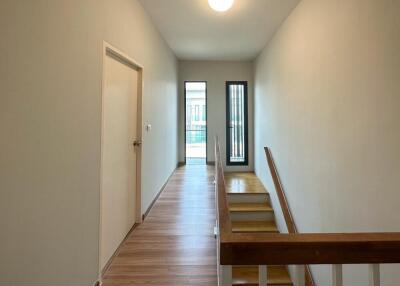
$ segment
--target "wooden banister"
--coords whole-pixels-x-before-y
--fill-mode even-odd
[[[346,233],[324,234],[320,233],[314,234],[265,234],[233,233],[222,240],[220,244],[220,261],[222,265],[277,265],[332,264],[365,264],[396,263],[400,263],[400,233]]]
[[[220,265],[290,265],[323,264],[365,264],[400,263],[400,233],[318,233],[298,234],[283,192],[276,169],[273,164],[273,178],[277,188],[281,190],[283,195],[280,201],[285,202],[287,209],[285,216],[292,225],[289,229],[296,232],[285,234],[247,233],[232,233],[231,224],[224,179],[224,175],[221,160],[218,138],[216,138],[215,155],[215,173],[218,238],[219,260]],[[267,158],[273,163],[270,149],[266,149]]]
[[[272,156],[271,150],[267,147],[264,148],[269,168],[274,184],[278,198],[284,217],[288,232],[294,234],[298,233],[293,216],[290,209],[285,193]],[[306,272],[306,286],[314,286],[315,284],[309,265],[305,266]]]
[[[266,147],[264,148],[268,164],[273,181],[280,204],[288,230],[289,233],[297,233],[297,229],[291,212],[289,206],[287,199],[276,168],[270,149]]]

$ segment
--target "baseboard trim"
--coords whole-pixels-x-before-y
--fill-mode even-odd
[[[215,161],[207,161],[206,164],[207,165],[211,166],[215,166]],[[181,167],[186,165],[186,163],[184,162],[178,162],[178,167]]]
[[[126,241],[135,228],[139,225],[139,223],[135,223],[124,238],[117,248],[104,267],[101,272],[101,278],[102,278],[109,268],[111,264],[114,259],[119,253],[122,246]],[[95,285],[96,286],[102,285],[101,284],[101,282],[97,281]]]
[[[165,188],[169,181],[172,176],[176,170],[176,168],[175,168],[170,175],[153,200],[149,206],[146,211],[142,216],[142,222],[144,221],[153,207],[155,203],[158,199],[161,194],[165,189]],[[177,167],[179,167],[180,162],[179,164],[178,162]]]
[[[109,268],[111,264],[114,259],[119,253],[122,246],[126,241],[135,228],[141,224],[139,223],[135,223],[129,231],[118,247],[114,253],[107,262],[105,266],[101,271],[100,276],[102,278]],[[142,216],[142,222],[143,222],[157,200],[161,194],[164,190],[167,184],[174,173],[179,166],[180,162],[179,162],[176,167],[172,172],[152,202],[146,211]],[[102,283],[101,279],[100,281],[95,282],[94,286],[100,286]]]

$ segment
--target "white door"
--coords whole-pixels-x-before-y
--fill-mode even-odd
[[[133,142],[137,139],[138,87],[138,70],[108,53],[105,55],[104,75],[102,137],[101,210],[101,234],[100,259],[102,270],[134,224],[136,215],[136,183],[137,177],[136,162],[138,149],[133,146]]]

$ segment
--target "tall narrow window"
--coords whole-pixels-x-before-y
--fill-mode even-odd
[[[227,127],[226,125],[227,133],[227,165],[248,165],[248,124],[247,82],[230,82],[226,82],[226,95]]]

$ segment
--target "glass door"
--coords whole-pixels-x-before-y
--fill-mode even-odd
[[[206,164],[207,141],[207,120],[206,97],[206,82],[185,82],[185,148],[185,156],[186,164]]]

